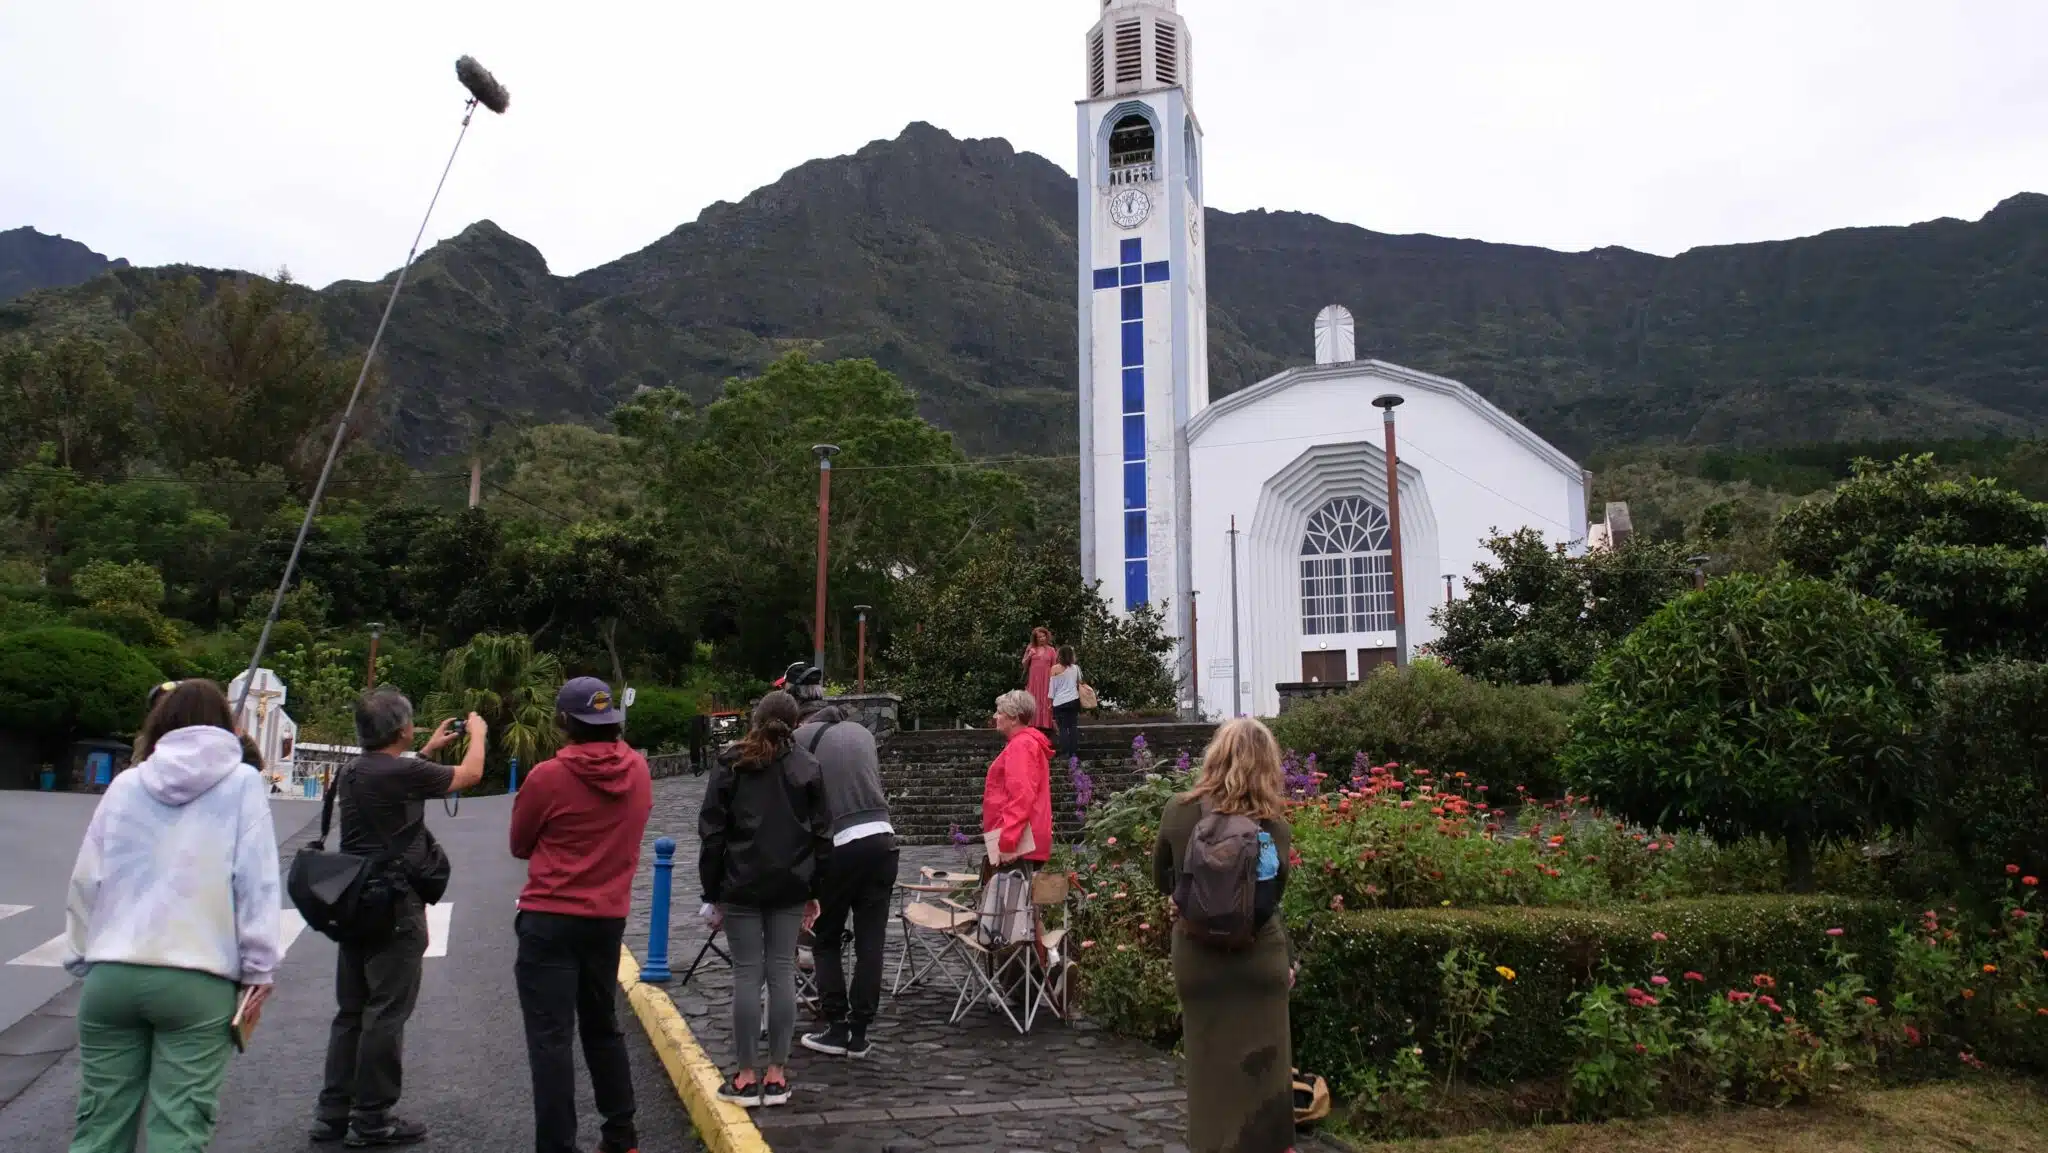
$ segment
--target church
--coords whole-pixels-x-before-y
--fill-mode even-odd
[[[1588,540],[1587,475],[1574,461],[1459,382],[1383,362],[1356,359],[1352,316],[1337,306],[1302,320],[1304,364],[1222,398],[1211,398],[1208,376],[1206,265],[1203,232],[1203,133],[1195,110],[1193,42],[1173,0],[1101,0],[1102,16],[1085,40],[1085,98],[1078,103],[1078,296],[1081,561],[1083,573],[1123,612],[1148,604],[1161,608],[1174,641],[1183,710],[1210,718],[1278,713],[1283,685],[1355,681],[1383,663],[1402,662],[1437,635],[1430,618],[1482,558],[1487,537],[1526,527],[1575,552]]]

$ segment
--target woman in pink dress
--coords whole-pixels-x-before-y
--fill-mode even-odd
[[[1025,677],[1025,688],[1036,699],[1038,706],[1035,723],[1039,727],[1047,727],[1051,723],[1052,709],[1050,682],[1052,667],[1056,660],[1057,654],[1050,628],[1040,626],[1033,630],[1031,643],[1024,651],[1021,662]]]

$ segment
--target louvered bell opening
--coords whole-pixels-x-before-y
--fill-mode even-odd
[[[1179,47],[1177,26],[1167,21],[1159,21],[1154,24],[1155,56],[1158,83],[1163,86],[1173,86],[1179,84]]]
[[[1107,70],[1105,51],[1105,39],[1102,29],[1098,28],[1091,34],[1089,48],[1089,90],[1091,98],[1098,98],[1105,95]]]
[[[1143,23],[1137,20],[1123,21],[1117,25],[1115,38],[1116,56],[1116,83],[1120,86],[1128,84],[1143,84]]]

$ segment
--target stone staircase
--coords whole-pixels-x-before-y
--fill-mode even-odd
[[[885,736],[880,745],[881,773],[898,837],[907,845],[947,844],[956,825],[969,837],[978,837],[983,788],[988,766],[1001,750],[1003,738],[992,729],[898,731]],[[1170,722],[1140,726],[1082,725],[1078,737],[1078,755],[1099,799],[1132,786],[1140,776],[1132,746],[1133,738],[1143,735],[1159,769],[1171,768],[1180,752],[1197,759],[1213,734],[1214,724]],[[1055,763],[1051,770],[1056,836],[1069,841],[1080,830],[1067,765]]]

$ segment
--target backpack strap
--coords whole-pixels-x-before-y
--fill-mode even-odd
[[[424,815],[420,824],[408,827],[402,846],[396,845],[374,822],[364,818],[363,823],[383,845],[383,852],[375,859],[382,863],[400,862],[424,825]],[[313,844],[321,851],[325,852],[325,842],[330,831],[336,796],[344,781],[352,777],[353,764],[343,768],[336,776],[323,799],[320,837]]]
[[[805,750],[815,756],[818,747],[827,730],[840,722],[836,719],[821,722],[817,730],[810,739]]]

